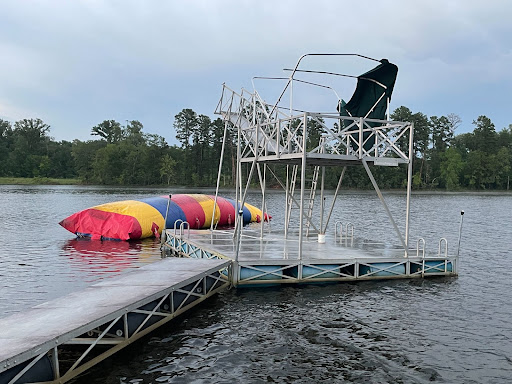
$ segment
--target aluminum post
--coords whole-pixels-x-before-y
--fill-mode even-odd
[[[229,122],[225,121],[224,132],[221,150],[221,154],[219,164],[218,174],[216,188],[214,203],[213,211],[212,216],[212,220],[210,229],[213,230],[214,223],[215,211],[217,205],[218,191],[219,191],[221,174],[224,155],[226,138],[227,134],[227,127],[228,123]]]
[[[365,159],[363,158],[362,163],[371,181],[378,196],[381,201],[388,216],[404,248],[405,252],[405,256],[407,257],[408,251],[404,240],[396,223],[393,218],[391,213],[377,184],[370,169],[369,168]]]
[[[457,251],[457,257],[459,257],[460,251],[461,238],[462,232],[463,220],[464,212],[465,214],[464,210],[461,210],[460,214],[461,216],[459,230],[458,246]]]
[[[304,204],[305,181],[306,173],[306,153],[307,131],[307,115],[308,114],[304,113],[303,131],[302,150],[301,178],[301,188],[299,216],[299,250],[298,248],[299,256],[299,260],[302,260],[303,238],[303,226]],[[301,277],[299,275],[299,280]]]
[[[411,186],[412,182],[413,162],[414,153],[413,144],[414,129],[414,125],[412,122],[410,127],[409,144],[409,161],[408,166],[407,187],[406,210],[405,236],[405,243],[406,247],[405,252],[405,257],[408,257],[409,235],[410,213],[410,208]]]

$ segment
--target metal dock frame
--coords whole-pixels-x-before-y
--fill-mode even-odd
[[[236,239],[232,239],[232,231],[209,230],[192,230],[186,234],[173,231],[166,231],[164,245],[175,257],[232,260],[232,268],[229,277],[234,286],[259,286],[273,284],[293,284],[392,279],[407,279],[440,276],[455,276],[457,272],[458,257],[442,253],[440,247],[438,255],[427,257],[418,250],[415,256],[404,257],[400,254],[388,257],[374,257],[362,255],[357,257],[313,258],[294,259],[286,258],[264,258],[260,259],[242,258],[236,259]],[[288,240],[284,243],[279,239],[270,240],[266,239],[263,244],[255,237],[246,236],[243,241],[250,243],[243,249],[251,252],[260,253],[263,248],[281,253],[283,249],[297,247],[297,242]],[[306,251],[311,247],[312,241],[304,244]],[[344,253],[351,248],[343,248]],[[328,250],[333,250],[331,245]],[[251,245],[251,240],[255,245]]]
[[[284,209],[284,231],[283,242],[294,236],[299,245],[296,252],[297,265],[303,264],[305,243],[313,236],[317,236],[319,244],[326,241],[326,233],[347,168],[354,166],[363,167],[378,197],[402,248],[402,257],[407,258],[414,256],[409,236],[410,212],[414,151],[414,126],[412,122],[393,121],[341,115],[340,111],[332,113],[305,111],[294,108],[294,86],[296,82],[333,91],[334,97],[326,111],[343,102],[331,85],[305,81],[297,77],[310,73],[338,76],[347,76],[330,72],[299,69],[304,59],[315,57],[331,57],[354,56],[379,62],[380,61],[359,55],[335,54],[306,54],[301,57],[287,78],[270,77],[265,79],[284,79],[286,83],[276,102],[272,104],[266,102],[256,90],[252,92],[242,89],[239,93],[224,85],[215,113],[221,116],[225,124],[222,147],[224,151],[229,129],[234,129],[237,150],[235,183],[236,201],[243,205],[254,178],[258,180],[262,195],[261,210],[266,214],[266,199],[267,177],[273,177],[286,193],[286,203]],[[395,212],[389,207],[369,166],[398,166],[402,164],[406,166],[406,203],[405,212]],[[341,172],[334,195],[328,205],[324,191],[325,167],[339,167]],[[245,262],[240,257],[240,244],[246,230],[239,215],[232,235],[236,242],[235,267]],[[368,114],[385,98],[389,117],[389,97],[384,84],[376,83],[381,87],[382,94]],[[309,126],[313,126],[322,132],[319,138],[311,140]],[[223,153],[219,166],[216,196],[219,190]],[[267,234],[262,223],[259,238],[264,240]],[[450,262],[453,269],[450,273],[457,274],[456,262]],[[302,279],[303,267],[298,267],[298,279]],[[285,168],[279,172],[272,170],[280,166]],[[426,270],[422,261],[422,275],[426,275]],[[282,105],[287,98],[289,106]],[[395,218],[400,213],[400,221]],[[411,261],[406,269],[410,270]]]
[[[231,262],[226,260],[196,262],[189,260],[173,258],[154,263],[117,278],[93,285],[84,291],[74,293],[35,307],[28,311],[0,319],[0,384],[27,383],[25,375],[43,359],[47,360],[51,366],[53,380],[36,382],[55,383],[63,383],[73,378],[196,305],[219,292],[228,288],[230,284],[226,276],[230,274]],[[111,296],[114,292],[121,296],[124,291],[128,297],[131,291],[146,291],[141,294],[134,294],[137,299],[127,305],[117,305],[121,298]],[[67,353],[65,363],[59,357],[63,351],[71,346],[78,351],[72,363],[68,360],[71,355]],[[185,273],[183,264],[189,264],[188,269],[198,266],[197,272]],[[44,334],[45,327],[50,329],[44,342],[39,341],[39,334]],[[87,308],[88,303],[96,303],[96,308]],[[160,286],[168,280],[169,284],[164,289]],[[61,333],[57,328],[59,323],[63,324]],[[76,326],[82,318],[83,323]],[[30,336],[35,332],[37,336]],[[98,318],[94,317],[96,311]]]

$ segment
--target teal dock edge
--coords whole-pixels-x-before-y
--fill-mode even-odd
[[[363,256],[359,257],[311,258],[300,260],[292,258],[278,258],[262,251],[263,256],[259,259],[240,258],[236,261],[232,251],[222,253],[219,249],[225,249],[225,243],[221,247],[215,240],[208,242],[199,237],[189,236],[171,231],[166,231],[163,247],[172,256],[203,259],[231,260],[233,264],[230,278],[233,286],[257,286],[273,284],[292,284],[392,279],[407,279],[440,276],[457,276],[458,256],[393,256],[385,257]],[[267,241],[261,248],[269,246]]]

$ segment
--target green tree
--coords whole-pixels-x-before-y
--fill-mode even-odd
[[[402,106],[394,110],[390,117],[393,121],[412,122],[414,125],[414,155],[419,161],[419,178],[422,182],[428,182],[428,175],[424,172],[430,138],[430,127],[428,117],[424,114],[420,112],[414,113],[408,108],[404,106]],[[408,153],[409,144],[405,136],[397,143],[404,153]]]
[[[495,153],[497,152],[498,137],[497,136],[494,125],[488,117],[481,115],[473,123],[475,127],[473,132],[474,140],[473,144],[474,146],[473,150],[478,150],[488,154]]]
[[[99,136],[106,140],[108,144],[112,144],[117,143],[121,140],[123,132],[120,123],[114,120],[104,120],[103,122],[97,125],[92,128],[91,133],[93,135]]]
[[[460,153],[454,148],[448,148],[442,155],[441,169],[440,176],[444,184],[448,190],[454,190],[459,189],[460,185],[460,176],[464,166]]]
[[[72,150],[73,146],[71,142],[65,141],[58,142],[52,141],[49,144],[49,152],[50,168],[48,173],[48,177],[61,178],[75,178],[77,175],[75,167],[75,162],[72,154]]]
[[[433,152],[443,153],[450,145],[453,138],[453,129],[452,125],[450,121],[447,117],[443,116],[439,117],[435,116],[430,116],[430,124],[432,135],[432,148]]]
[[[190,144],[190,140],[193,134],[197,127],[198,123],[198,117],[196,113],[191,109],[184,109],[176,115],[173,125],[176,131],[176,137],[183,147],[188,147]]]
[[[10,173],[10,169],[11,167],[8,161],[9,157],[9,153],[11,149],[13,136],[11,124],[9,121],[4,120],[0,119],[0,176],[8,176]]]
[[[99,183],[99,180],[95,179],[94,172],[94,162],[97,152],[101,149],[106,147],[107,145],[106,141],[102,140],[91,140],[84,142],[75,139],[72,143],[72,150],[71,150],[74,161],[76,173],[81,180],[86,183]]]
[[[319,118],[319,121],[312,119],[308,119],[307,126],[307,133],[306,148],[308,151],[312,150],[318,146],[322,135],[325,132],[324,127],[322,124],[325,121],[321,118]]]
[[[171,181],[175,176],[176,172],[175,173],[176,162],[171,156],[170,154],[165,154],[161,161],[160,173],[161,177],[166,179],[167,186],[168,185],[170,185]]]
[[[505,189],[508,187],[508,183],[511,171],[511,165],[512,157],[511,155],[512,151],[507,147],[501,147],[495,156],[494,168],[494,172],[496,187],[498,189]]]
[[[29,154],[36,155],[45,154],[50,137],[48,135],[50,128],[50,126],[44,123],[41,119],[37,118],[38,119],[25,119],[15,122],[14,127],[13,134],[21,139],[26,143]]]
[[[136,146],[145,144],[145,140],[143,132],[143,124],[137,120],[133,120],[129,122],[128,121],[124,133],[125,140],[131,144]]]
[[[46,155],[42,156],[41,156],[37,172],[33,175],[39,177],[49,177],[51,169],[51,165],[50,158]]]
[[[100,183],[109,185],[122,184],[123,179],[121,177],[125,164],[126,157],[128,153],[125,148],[115,144],[107,144],[107,146],[96,151],[95,157],[93,163],[94,178]]]
[[[498,134],[498,146],[501,147],[505,147],[511,149],[512,149],[512,124],[511,124],[506,128],[502,129]]]
[[[9,164],[10,173],[16,177],[30,177],[39,176],[40,171],[39,168],[42,160],[42,156],[48,156],[48,147],[51,139],[48,135],[50,126],[46,124],[40,119],[25,119],[15,122],[12,132],[12,140],[10,149],[7,160]]]

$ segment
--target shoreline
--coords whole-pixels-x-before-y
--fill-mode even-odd
[[[87,184],[78,179],[44,178],[29,178],[7,177],[0,177],[0,185],[64,185],[108,187],[131,188],[156,188],[185,189],[193,191],[214,189],[214,186],[192,187],[177,185],[153,185],[149,186],[135,185],[105,185]],[[411,190],[412,195],[512,195],[512,190],[463,190],[451,191],[439,189],[431,190],[420,190]],[[356,189],[350,188],[339,190],[343,194],[351,194],[355,193],[364,194],[372,194],[376,192],[372,189]],[[382,192],[389,194],[405,194],[406,190],[394,189],[387,190],[383,189]],[[280,189],[269,188],[267,192],[271,193],[280,192],[285,192]],[[326,189],[326,192],[333,192],[335,189]],[[220,188],[223,190],[233,190],[233,188]]]

